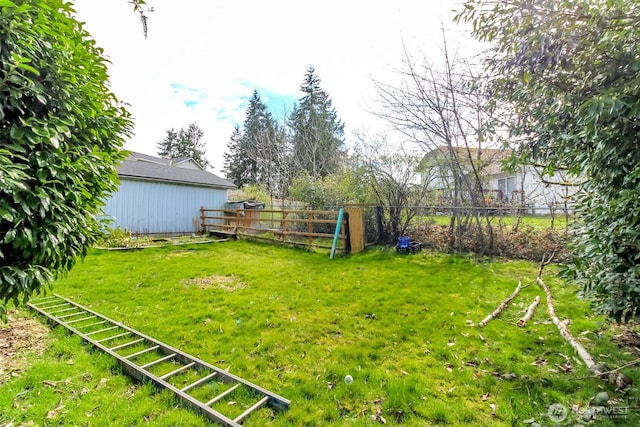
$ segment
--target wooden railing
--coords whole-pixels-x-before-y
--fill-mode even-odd
[[[298,210],[273,210],[251,209],[208,209],[201,206],[200,213],[200,223],[202,232],[233,237],[242,236],[283,243],[319,248],[331,249],[338,215],[338,211]],[[345,217],[341,226],[336,250],[348,251],[347,220]]]

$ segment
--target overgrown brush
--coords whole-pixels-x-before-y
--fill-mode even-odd
[[[511,227],[499,226],[493,228],[493,243],[487,248],[479,248],[478,229],[476,225],[471,225],[462,233],[456,236],[456,244],[452,251],[461,252],[482,253],[488,256],[496,256],[511,259],[519,259],[535,261],[541,261],[545,254],[555,253],[555,260],[566,263],[570,258],[570,253],[567,246],[569,236],[566,231],[550,228],[540,230],[530,226],[525,226],[515,230]],[[445,252],[450,252],[451,231],[448,226],[433,224],[423,224],[409,228],[406,234],[423,243],[424,247],[431,248],[438,251]]]
[[[98,242],[98,247],[113,248],[139,248],[148,245],[153,242],[150,238],[141,236],[135,236],[131,231],[126,228],[125,229],[118,227],[111,230],[110,233]]]

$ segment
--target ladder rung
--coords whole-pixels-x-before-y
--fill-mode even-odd
[[[98,343],[99,343],[111,340],[125,336],[130,335],[130,332],[126,332],[124,333],[123,333],[106,338],[99,340],[95,341]]]
[[[178,368],[173,371],[163,375],[159,377],[160,379],[164,380],[169,377],[189,369],[190,368],[196,364],[195,362],[192,362],[188,364]]]
[[[176,356],[176,352],[171,354],[157,360],[146,364],[140,367],[143,369],[145,369],[152,366],[163,362],[167,360],[169,360]]]
[[[103,332],[119,328],[117,327],[119,326],[114,326],[106,328],[105,328],[91,332],[84,334],[88,336],[89,336]]]
[[[36,302],[37,303],[42,303],[48,300],[54,299],[56,300],[59,298],[55,296],[47,296],[49,297],[35,298],[36,299],[32,300],[32,303]]]
[[[93,315],[80,319],[78,319],[67,322],[64,323],[69,324],[70,324],[87,320],[97,317],[94,315]],[[103,322],[98,322],[90,325],[82,326],[81,327],[83,328],[87,326],[90,326],[101,323],[105,323],[107,321],[101,321]]]
[[[181,389],[180,391],[184,392],[189,390],[202,384],[205,383],[217,375],[217,372],[214,372],[210,374]]]
[[[257,409],[258,409],[263,406],[268,402],[269,398],[269,396],[264,396],[262,399],[253,405],[244,412],[234,419],[234,422],[239,423],[245,418],[252,412]]]
[[[92,324],[82,325],[79,326],[75,329],[82,329],[98,325],[106,323],[109,323],[105,320],[102,320],[102,321],[91,323]],[[93,316],[82,319],[76,320],[74,320],[66,323],[73,323],[78,322],[83,320],[87,320],[92,318],[95,316]]]
[[[122,344],[108,349],[112,351],[113,351],[128,347],[132,345],[134,345],[144,341],[144,338],[141,338],[124,344]]]
[[[76,316],[86,314],[85,312],[81,311],[79,312],[78,312],[62,316],[54,316],[57,317],[58,319],[62,319]]]
[[[55,308],[64,306],[68,306],[69,304],[65,302],[65,303],[60,304],[56,304],[51,306],[39,307],[38,305],[38,308],[44,310],[48,310],[52,308]]]
[[[152,347],[151,347],[132,354],[126,356],[122,356],[126,359],[133,358],[151,351],[158,349],[161,346],[157,345]]]
[[[205,406],[209,406],[225,397],[230,394],[236,389],[240,386],[240,383],[236,383],[236,384],[224,392],[217,396],[212,399],[206,403],[205,402]]]
[[[77,307],[72,307],[74,306],[65,309],[59,310],[58,310],[51,312],[48,314],[55,315],[58,313],[60,313],[67,312],[73,310],[77,310]]]

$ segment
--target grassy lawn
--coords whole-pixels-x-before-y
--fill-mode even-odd
[[[388,425],[428,426],[433,425],[518,426],[535,421],[544,426],[554,425],[545,414],[553,403],[584,409],[599,391],[608,391],[612,404],[623,405],[624,398],[637,396],[635,389],[623,393],[599,379],[593,378],[548,318],[542,303],[530,324],[521,329],[514,324],[536,295],[545,296],[534,283],[538,266],[525,262],[476,262],[463,257],[434,254],[399,255],[390,250],[372,249],[362,254],[329,260],[328,254],[242,241],[120,252],[94,250],[69,276],[56,282],[55,292],[292,400],[291,408],[286,413],[263,409],[247,418],[246,426],[356,425],[361,426],[382,425],[378,412]],[[29,368],[0,387],[0,424],[34,421],[35,425],[207,425],[200,417],[176,406],[170,396],[129,380],[109,357],[91,351],[57,327],[43,356],[31,356]],[[575,299],[573,288],[562,287],[549,268],[545,280],[555,293],[557,315],[574,320],[570,328],[596,359],[616,367],[633,358],[610,341],[614,332],[602,318],[592,316],[586,302]],[[501,316],[481,329],[474,326],[512,292],[519,281],[530,284]],[[573,372],[565,373],[558,365],[566,366],[568,357]],[[632,368],[627,374],[638,383],[640,376]],[[597,425],[617,425],[611,420],[598,420]],[[353,376],[353,384],[345,384],[345,375]],[[570,412],[568,420],[577,421],[580,416]],[[638,425],[630,417],[621,425]]]
[[[547,215],[526,215],[519,218],[519,227],[526,226],[536,229],[544,229],[552,226],[561,230],[567,227],[567,218],[563,215],[558,215],[554,218]],[[512,227],[517,223],[518,219],[513,216],[494,216],[490,218],[492,226],[499,226]],[[450,219],[449,215],[433,215],[429,216],[421,216],[414,221],[429,222],[441,225],[449,225]],[[573,217],[569,217],[568,222],[571,223]]]

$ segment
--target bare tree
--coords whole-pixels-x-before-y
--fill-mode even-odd
[[[377,114],[389,122],[399,131],[426,153],[425,162],[431,157],[443,169],[441,175],[446,178],[448,201],[453,212],[450,223],[450,250],[456,250],[466,233],[473,232],[476,240],[476,248],[480,254],[490,252],[493,246],[493,233],[485,199],[483,170],[490,162],[484,152],[488,150],[485,130],[486,106],[490,100],[482,78],[467,60],[450,53],[443,32],[442,63],[438,66],[432,64],[424,55],[416,61],[405,48],[403,66],[399,71],[400,83],[395,85],[381,82],[374,82],[381,100],[382,108]]]
[[[421,179],[418,167],[421,161],[421,155],[408,153],[402,146],[396,147],[389,144],[386,135],[382,134],[370,136],[358,132],[355,136],[357,141],[357,156],[365,172],[365,178],[370,186],[378,204],[383,207],[385,214],[385,228],[392,241],[396,241],[399,236],[404,235],[412,220],[418,212],[415,208],[423,205],[428,193],[430,179]]]
[[[291,157],[289,153],[287,135],[285,125],[274,122],[273,129],[262,129],[252,135],[253,144],[247,150],[246,155],[256,167],[257,181],[258,185],[270,195],[272,207],[275,198],[283,201],[287,195],[289,185],[291,181]]]

